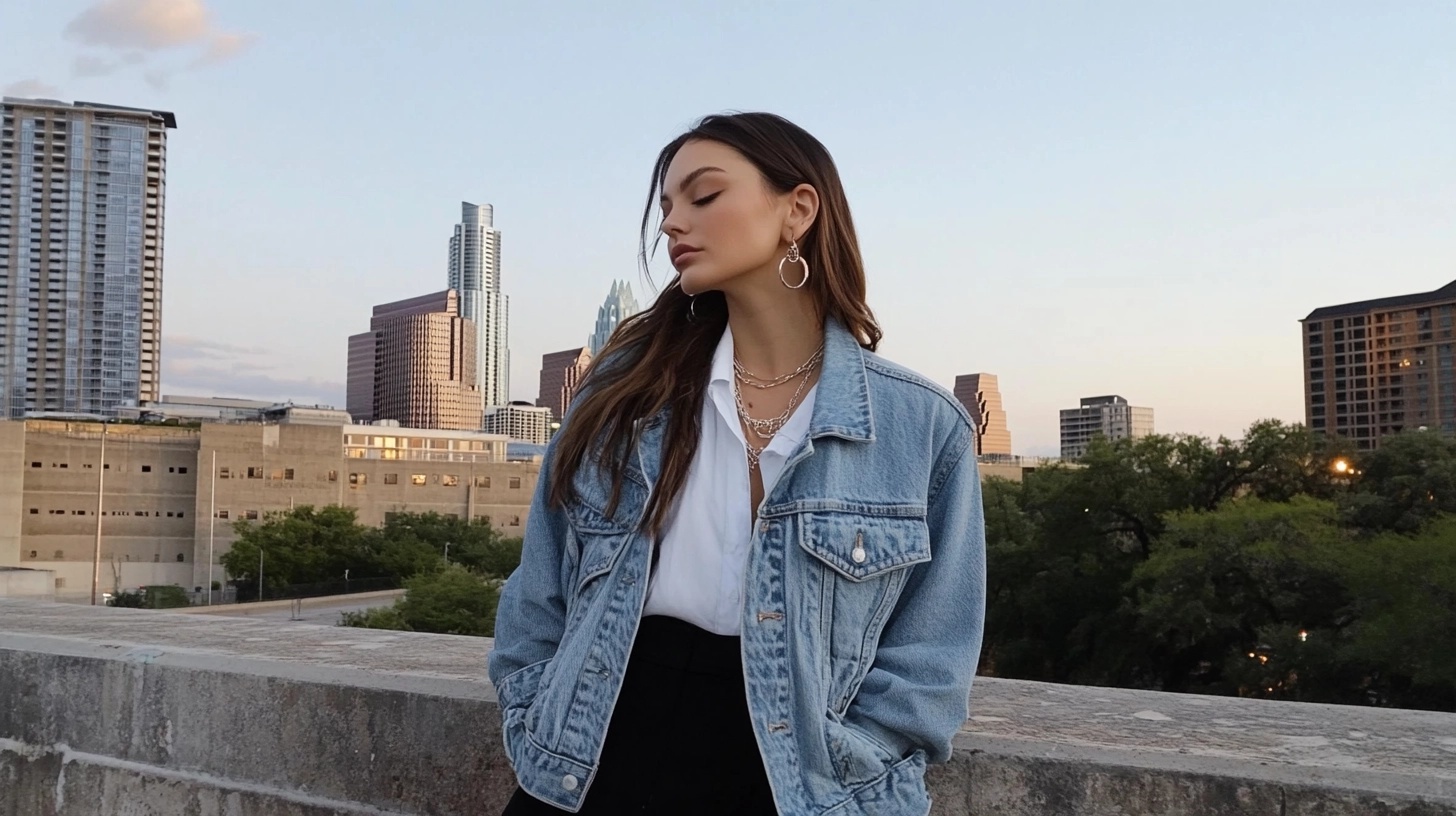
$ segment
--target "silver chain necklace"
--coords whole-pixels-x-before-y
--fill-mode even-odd
[[[735,405],[740,419],[745,427],[762,444],[756,444],[745,436],[745,444],[750,471],[758,470],[760,456],[774,435],[782,429],[796,408],[813,372],[818,361],[812,357],[805,370],[797,371],[795,375],[802,377],[785,410],[777,416],[767,419],[756,419],[749,414],[742,398],[742,392],[739,384],[742,378],[735,374],[734,389]]]
[[[735,375],[742,384],[758,389],[765,390],[783,385],[811,370],[822,360],[824,347],[822,345],[803,363],[791,372],[775,378],[766,378],[747,370],[735,356],[733,362]]]

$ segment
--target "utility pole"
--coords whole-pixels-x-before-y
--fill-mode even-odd
[[[212,453],[212,469],[210,495],[210,513],[207,582],[207,604],[212,606],[212,596],[216,508],[216,499],[215,495],[217,475],[217,453],[215,449]]]
[[[101,424],[101,435],[100,458],[98,466],[98,482],[97,495],[96,526],[93,559],[93,576],[90,602],[93,606],[97,605],[98,598],[102,536],[102,522],[104,507],[104,475],[106,467],[105,457],[107,425],[104,420]]]

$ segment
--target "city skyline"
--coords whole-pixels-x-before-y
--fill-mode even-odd
[[[461,200],[491,200],[510,239],[512,399],[535,399],[538,359],[579,342],[611,280],[632,278],[646,178],[657,149],[700,114],[727,109],[772,109],[800,122],[828,146],[843,173],[866,263],[870,304],[886,329],[882,352],[948,388],[960,371],[997,371],[1018,454],[1058,451],[1058,411],[1082,394],[1127,393],[1156,408],[1163,431],[1235,436],[1260,417],[1303,420],[1301,317],[1313,306],[1433,289],[1456,277],[1455,116],[1448,102],[1455,75],[1456,6],[1419,2],[1381,10],[1340,2],[1316,15],[1244,2],[1203,9],[1135,3],[1139,27],[1121,25],[1096,10],[852,4],[827,15],[806,9],[723,9],[664,16],[642,4],[486,11],[467,4],[357,10],[322,3],[288,17],[278,8],[202,5],[206,25],[150,37],[146,18],[106,29],[81,1],[29,6],[4,26],[17,34],[0,58],[0,91],[178,112],[188,135],[168,146],[165,390],[344,404],[345,338],[368,306],[440,288],[441,228]],[[829,80],[806,95],[772,58],[780,46],[757,31],[807,31],[796,46]],[[353,112],[400,99],[448,127],[397,129],[360,126]],[[469,106],[450,77],[509,76]],[[484,51],[463,46],[484,26],[501,46]],[[652,262],[657,287],[669,280],[662,256]],[[876,99],[882,116],[863,117],[864,99]],[[660,93],[635,94],[648,77]],[[1238,377],[1237,395],[1218,386]]]

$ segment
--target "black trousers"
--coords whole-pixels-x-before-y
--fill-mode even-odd
[[[750,722],[738,638],[716,635],[673,617],[645,616],[631,654],[622,690],[610,720],[600,765],[580,811],[583,816],[638,814],[645,816],[777,816],[771,791]],[[501,816],[543,816],[566,812],[538,800],[518,788]]]

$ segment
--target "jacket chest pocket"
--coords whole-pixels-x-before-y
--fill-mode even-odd
[[[799,544],[812,558],[811,578],[817,573],[817,596],[821,638],[825,647],[829,710],[840,715],[847,708],[872,661],[879,638],[913,565],[931,560],[929,534],[923,508],[892,507],[879,514],[864,512],[810,512],[800,515]]]

